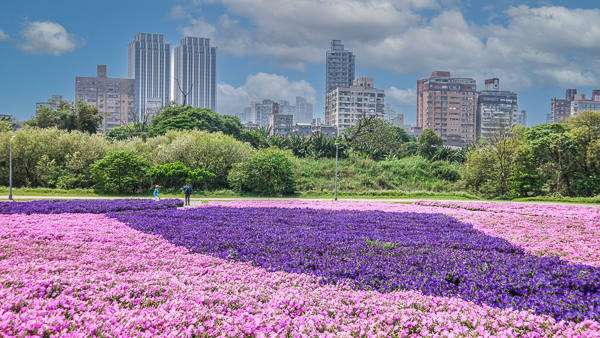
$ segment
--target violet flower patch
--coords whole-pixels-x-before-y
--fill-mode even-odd
[[[165,209],[175,208],[179,206],[183,206],[183,202],[179,199],[163,199],[159,201],[155,201],[150,199],[116,199],[110,200],[92,199],[82,200],[38,200],[23,202],[6,202],[0,203],[0,214],[50,214],[73,213],[88,213],[101,214],[109,212],[128,211],[134,210]]]
[[[457,297],[462,299],[503,309],[511,308],[549,315],[557,319],[577,322],[600,319],[600,269],[592,266],[570,264],[555,257],[536,257],[503,239],[490,236],[455,218],[439,214],[346,210],[342,211],[281,208],[235,208],[206,206],[190,210],[153,210],[141,212],[125,212],[108,214],[135,229],[162,236],[173,244],[186,247],[191,251],[226,259],[248,262],[268,270],[307,274],[320,277],[322,282],[335,284],[344,283],[361,290],[376,290],[384,293],[400,290],[418,290],[429,296]]]

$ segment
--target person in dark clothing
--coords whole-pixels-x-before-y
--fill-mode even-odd
[[[185,205],[190,205],[190,195],[193,194],[194,194],[194,192],[189,184],[186,183],[186,184],[182,189],[185,195]]]

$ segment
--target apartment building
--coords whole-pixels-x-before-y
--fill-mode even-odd
[[[339,87],[347,88],[351,86],[355,77],[355,57],[353,53],[344,49],[344,45],[342,45],[341,40],[332,40],[330,50],[326,52],[326,93],[329,93]]]
[[[434,71],[430,77],[417,80],[417,128],[430,128],[443,139],[445,145],[462,147],[475,141],[476,132],[475,128],[476,110],[476,96],[477,88],[476,81],[472,78],[452,77],[449,71]]]
[[[324,125],[335,126],[338,134],[342,134],[345,129],[355,124],[359,119],[372,116],[383,119],[384,118],[385,96],[385,91],[374,87],[374,81],[373,77],[360,77],[353,82],[352,86],[348,87],[338,87],[325,95]]]
[[[117,78],[107,78],[107,65],[97,65],[97,76],[93,77],[76,77],[75,90],[75,100],[82,101],[91,106],[97,106],[99,111],[103,113],[109,113],[110,115],[103,118],[102,123],[97,130],[106,133],[115,127],[132,123],[136,120],[135,111],[135,97],[136,88],[134,79]]]
[[[571,102],[577,94],[577,89],[567,89],[566,92],[565,99],[559,99],[555,97],[551,99],[551,111],[547,119],[547,123],[562,123],[566,119],[571,116]]]
[[[516,92],[500,90],[499,78],[485,79],[485,90],[477,91],[476,138],[489,138],[495,134],[501,129],[510,127],[514,124],[520,124],[520,122],[524,122],[522,117],[520,117],[521,112],[519,111],[517,95]]]

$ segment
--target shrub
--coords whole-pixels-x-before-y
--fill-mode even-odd
[[[291,152],[273,148],[268,148],[257,152],[252,157],[234,165],[228,177],[229,182],[233,190],[254,192],[262,194],[270,195],[293,194],[296,190],[296,183],[292,169]]]
[[[255,151],[250,144],[237,141],[234,137],[218,133],[211,133],[204,131],[193,130],[195,131],[166,132],[165,138],[172,141],[158,145],[155,156],[151,157],[154,165],[160,165],[169,163],[180,162],[191,169],[202,169],[215,174],[215,179],[206,184],[207,188],[211,190],[216,189],[229,188],[227,176],[233,165],[250,157]]]
[[[150,170],[150,176],[154,184],[158,184],[167,188],[180,187],[187,183],[189,183],[193,188],[197,188],[204,182],[214,180],[215,175],[202,169],[191,170],[191,169],[180,162],[177,162],[154,166]]]
[[[144,158],[127,151],[118,151],[110,154],[104,158],[95,162],[91,167],[92,177],[96,183],[95,187],[104,191],[116,191],[123,192],[127,191],[134,192],[141,188],[143,181],[147,177],[150,164],[148,160]]]

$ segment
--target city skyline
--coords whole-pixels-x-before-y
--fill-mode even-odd
[[[302,96],[314,104],[314,117],[323,117],[325,85],[325,54],[332,40],[340,39],[346,48],[356,55],[356,77],[372,77],[386,93],[386,99],[405,119],[407,124],[416,124],[416,80],[436,71],[451,71],[453,76],[472,77],[480,84],[487,78],[500,78],[504,89],[519,93],[519,107],[528,111],[528,125],[544,123],[554,97],[564,97],[565,89],[576,88],[582,93],[590,93],[597,87],[600,70],[594,60],[600,49],[596,35],[600,12],[593,1],[548,1],[543,4],[534,1],[470,2],[462,1],[336,1],[329,5],[315,1],[279,3],[279,7],[296,6],[298,10],[276,16],[278,7],[271,1],[256,2],[254,10],[237,1],[204,3],[183,1],[164,2],[148,1],[143,14],[138,16],[139,3],[119,4],[119,11],[109,11],[112,2],[97,8],[72,1],[43,2],[27,1],[6,3],[0,16],[0,56],[5,61],[0,67],[0,90],[7,103],[0,113],[14,115],[23,121],[35,113],[35,103],[57,94],[74,100],[72,84],[76,76],[87,74],[98,64],[107,65],[114,77],[127,78],[127,44],[138,31],[165,35],[165,42],[175,45],[184,36],[211,38],[211,45],[219,47],[217,98],[218,113],[242,112],[249,102],[270,98],[293,101],[296,96]],[[348,10],[361,12],[361,16],[343,17]],[[101,18],[111,16],[111,24],[107,26]]]

